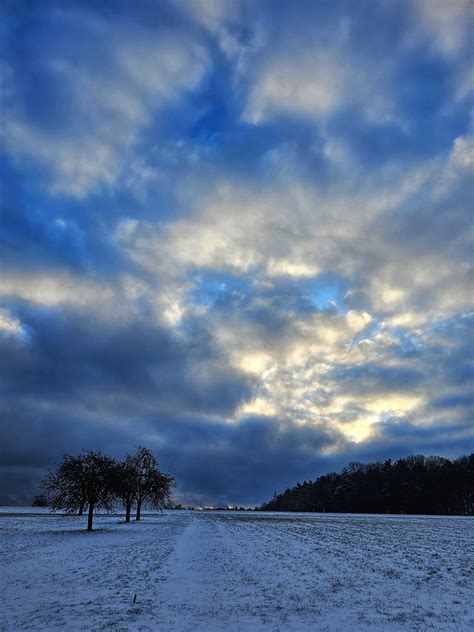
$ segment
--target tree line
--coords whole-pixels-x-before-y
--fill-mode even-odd
[[[383,462],[368,463],[352,462],[339,473],[330,473],[320,477],[313,481],[305,481],[282,493],[262,505],[259,509],[265,511],[368,513],[455,515],[474,515],[474,453],[451,461],[445,458],[434,456],[426,458],[422,454],[399,459],[393,464],[391,458]]]
[[[158,463],[152,452],[147,448],[139,447],[135,454],[127,455],[121,463],[99,451],[88,450],[74,455],[66,454],[55,471],[49,471],[41,485],[41,495],[36,500],[36,504],[44,504],[54,510],[63,510],[67,513],[82,515],[87,511],[87,530],[92,532],[94,511],[98,509],[112,510],[118,501],[125,510],[125,521],[130,522],[132,509],[135,509],[135,520],[140,521],[142,508],[145,504],[157,508],[162,508],[171,504],[170,492],[175,485],[175,478],[159,470]]]

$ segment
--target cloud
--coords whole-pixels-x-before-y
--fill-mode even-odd
[[[472,3],[468,0],[455,0],[451,2],[443,2],[443,0],[412,0],[411,4],[418,28],[422,25],[422,33],[433,47],[449,57],[456,55],[465,48],[469,46],[469,40],[473,19]]]
[[[239,408],[238,419],[250,413],[291,419],[299,423],[325,423],[338,429],[348,440],[368,440],[383,417],[399,418],[410,412],[428,426],[434,421],[426,409],[432,378],[423,366],[430,354],[430,325],[434,318],[442,321],[468,308],[471,300],[468,278],[469,240],[465,239],[464,222],[468,222],[468,184],[464,175],[469,143],[465,138],[455,139],[450,152],[408,174],[391,172],[391,184],[371,185],[352,193],[343,189],[323,191],[296,178],[275,177],[279,184],[262,192],[221,184],[191,216],[154,231],[152,226],[133,223],[133,230],[119,230],[121,241],[131,256],[148,269],[196,284],[191,275],[205,274],[210,269],[228,273],[232,279],[247,278],[250,284],[223,287],[218,301],[201,298],[201,306],[219,344],[227,349],[235,366],[261,377],[252,399]],[[320,277],[321,271],[336,273],[346,288],[345,300],[331,310],[319,310],[301,279]],[[454,199],[459,199],[458,215],[454,226],[448,209]],[[363,377],[363,367],[373,366],[372,378]],[[347,383],[340,368],[346,364],[351,378]],[[422,201],[425,206],[415,213],[408,210]],[[423,226],[423,241],[418,240],[418,226]],[[412,369],[415,351],[420,356]],[[286,286],[278,280],[291,279]],[[447,230],[453,238],[446,240]]]
[[[216,269],[236,275],[249,275],[260,283],[271,283],[275,277],[314,278],[324,272],[332,271],[356,286],[349,290],[348,296],[363,292],[368,300],[366,307],[386,316],[402,318],[401,311],[414,313],[423,311],[426,319],[443,316],[469,307],[469,237],[466,230],[470,220],[469,204],[470,188],[469,175],[470,137],[457,137],[448,155],[418,166],[416,171],[408,174],[391,170],[389,183],[370,184],[358,179],[325,190],[291,173],[291,179],[275,167],[272,181],[259,190],[229,182],[219,183],[199,201],[189,216],[159,227],[150,223],[125,220],[119,224],[115,235],[134,261],[158,274],[177,278],[189,271]],[[445,239],[449,230],[451,239]]]
[[[24,51],[40,77],[47,76],[44,88],[50,91],[51,108],[46,127],[40,117],[27,117],[28,86],[17,79],[16,70],[26,60],[13,56],[4,66],[3,77],[8,98],[5,105],[3,135],[7,151],[18,160],[40,168],[47,178],[49,191],[53,194],[83,198],[101,186],[112,186],[130,161],[130,149],[139,142],[143,131],[159,118],[160,113],[180,96],[197,87],[207,70],[209,59],[203,46],[182,33],[163,28],[158,36],[145,27],[134,25],[127,28],[120,24],[114,27],[90,12],[76,9],[65,11],[57,9],[46,15],[43,36],[50,40],[43,49],[41,41],[32,40],[31,50]],[[67,45],[68,55],[55,42],[63,43],[66,36],[70,38]],[[77,30],[76,20],[81,23],[81,32]]]
[[[0,312],[0,335],[16,337],[20,338],[24,337],[26,333],[24,329],[20,320],[13,315],[7,310],[2,309]]]
[[[352,116],[358,116],[362,125],[392,125],[404,127],[398,113],[393,83],[394,67],[391,58],[382,47],[378,51],[378,57],[374,59],[371,45],[377,45],[377,37],[371,30],[365,29],[364,44],[361,45],[360,32],[361,25],[355,16],[328,12],[323,5],[315,6],[310,9],[311,19],[305,19],[303,14],[283,10],[280,17],[277,11],[275,21],[265,23],[264,35],[258,35],[267,45],[260,45],[246,56],[245,73],[241,70],[247,84],[248,95],[243,114],[243,120],[256,126],[276,117],[287,116],[306,119],[325,128],[330,120],[349,110]],[[383,7],[371,7],[376,10],[371,20],[378,20],[378,13],[383,11]],[[360,20],[369,19],[361,9]],[[272,46],[268,46],[269,41],[275,42]]]
[[[0,388],[2,475],[10,483],[5,502],[29,501],[43,472],[66,451],[100,447],[119,457],[140,442],[155,449],[163,467],[176,474],[182,502],[254,503],[299,480],[313,477],[354,460],[394,458],[418,451],[454,457],[472,447],[472,274],[472,119],[470,111],[466,6],[461,1],[447,8],[442,22],[438,3],[390,2],[353,7],[346,3],[139,2],[111,7],[78,0],[66,8],[48,4],[3,10],[2,93],[5,116],[0,218]]]

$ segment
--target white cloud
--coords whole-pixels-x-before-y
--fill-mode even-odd
[[[149,223],[126,220],[119,225],[116,235],[122,246],[133,259],[175,287],[192,271],[207,270],[227,271],[239,275],[250,275],[256,285],[271,284],[278,277],[296,280],[313,277],[325,272],[335,273],[349,280],[358,278],[358,288],[348,292],[347,299],[351,305],[359,296],[368,301],[369,308],[389,319],[409,312],[411,320],[428,320],[464,310],[470,300],[468,277],[469,265],[457,261],[468,249],[469,234],[460,234],[457,244],[444,239],[445,231],[438,224],[448,221],[449,205],[457,189],[462,188],[472,149],[470,139],[458,138],[447,158],[429,162],[408,173],[391,169],[375,183],[348,177],[346,185],[324,191],[292,174],[288,177],[280,175],[277,163],[271,186],[258,190],[235,183],[215,183],[205,195],[197,195],[189,216],[158,227]],[[417,230],[417,218],[403,211],[404,207],[419,203],[420,195],[429,206],[422,212],[434,218],[426,224],[423,250],[413,234],[409,239],[399,240],[396,233]]]
[[[202,24],[211,31],[218,31],[226,21],[237,18],[240,6],[240,0],[176,0],[176,6],[181,8],[183,12],[191,16],[197,21]]]
[[[39,305],[51,307],[70,303],[80,305],[92,304],[99,306],[101,302],[105,302],[112,299],[114,293],[112,287],[108,284],[92,281],[88,281],[83,278],[61,273],[62,274],[26,274],[4,275],[0,280],[0,297],[19,299]]]
[[[9,336],[21,339],[26,336],[26,331],[20,320],[16,317],[11,314],[8,310],[4,309],[0,309],[0,335]]]
[[[152,37],[146,32],[125,32],[100,24],[97,37],[106,42],[109,55],[99,63],[89,59],[78,65],[57,53],[54,57],[37,62],[44,64],[47,73],[67,94],[68,121],[59,125],[57,129],[44,129],[23,115],[22,95],[12,73],[3,72],[10,97],[3,113],[3,134],[5,147],[17,160],[41,166],[47,175],[49,192],[82,198],[102,184],[111,185],[115,182],[131,157],[130,152],[143,130],[164,107],[186,91],[194,89],[200,82],[207,69],[209,61],[207,52],[201,45],[179,34],[161,33],[159,37]]]
[[[457,168],[465,170],[472,169],[474,166],[474,136],[469,137],[459,137],[455,139],[450,157],[450,162]]]
[[[4,128],[7,149],[19,159],[38,164],[45,168],[50,177],[49,191],[53,194],[64,194],[79,198],[84,196],[100,184],[113,184],[120,167],[120,158],[116,148],[105,139],[84,136],[82,139],[66,137],[57,138],[32,127],[27,123],[8,119]]]
[[[183,279],[193,287],[188,275],[224,271],[249,279],[257,295],[241,309],[204,309],[206,326],[212,331],[216,344],[227,353],[233,366],[259,379],[252,398],[238,410],[233,421],[254,414],[337,428],[347,441],[365,441],[377,436],[385,418],[399,419],[408,416],[419,425],[434,423],[435,416],[426,408],[435,391],[444,392],[447,388],[428,375],[426,383],[416,389],[408,382],[395,385],[366,381],[363,393],[355,384],[340,382],[338,367],[354,368],[372,365],[394,371],[417,370],[429,373],[417,360],[403,358],[400,352],[404,335],[415,337],[421,349],[434,343],[428,334],[432,322],[460,314],[472,300],[466,264],[467,236],[446,239],[445,221],[449,219],[451,201],[462,192],[469,167],[471,143],[468,137],[456,139],[448,155],[422,163],[409,172],[391,167],[374,182],[357,173],[325,190],[290,173],[276,161],[270,184],[258,189],[235,182],[213,182],[205,195],[197,195],[188,216],[157,228],[147,223],[126,221],[117,229],[120,242],[131,257],[167,283],[170,308],[162,313],[168,314],[169,326],[176,326],[188,316],[200,317],[183,290]],[[324,272],[339,274],[350,284],[346,297],[348,313],[299,311],[290,305],[275,307],[270,292],[279,278],[295,284]],[[247,318],[254,308],[270,315],[275,308],[282,321],[275,330],[262,319]],[[417,240],[418,221],[416,211],[421,201],[423,235]]]
[[[343,37],[337,37],[332,44],[320,49],[311,41],[289,50],[271,52],[253,68],[251,56],[247,61],[249,73],[244,77],[250,80],[249,96],[243,114],[243,120],[253,124],[259,124],[279,114],[296,116],[320,123],[343,108],[351,107],[370,123],[390,123],[405,127],[397,116],[394,99],[390,87],[391,63],[382,59],[377,60],[377,64],[372,60],[358,57],[357,52],[348,46]]]
[[[283,112],[292,112],[316,119],[323,117],[335,110],[341,103],[345,90],[347,79],[347,72],[344,67],[340,68],[331,57],[325,54],[320,53],[313,56],[304,56],[300,58],[286,58],[274,60],[267,65],[257,79],[250,95],[249,101],[244,113],[244,120],[256,124],[260,123],[273,114]]]
[[[349,327],[355,332],[359,332],[363,330],[372,320],[372,316],[365,311],[359,312],[355,310],[348,310],[346,317]]]
[[[267,274],[271,277],[276,277],[309,278],[317,276],[320,270],[317,266],[309,264],[303,261],[293,261],[285,259],[281,259],[277,260],[270,258],[267,264]]]
[[[469,46],[469,39],[472,35],[472,27],[474,19],[474,10],[471,0],[411,0],[416,22],[415,27],[419,37],[420,25],[425,36],[433,47],[448,56],[453,56],[459,53],[464,47]]]

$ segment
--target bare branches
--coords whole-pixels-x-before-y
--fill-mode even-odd
[[[159,509],[169,505],[171,488],[176,484],[173,477],[160,471],[155,457],[149,449],[140,446],[134,455],[128,455],[120,466],[121,474],[117,494],[124,504],[126,511],[126,521],[130,521],[130,512],[132,505],[136,505],[136,520],[140,520],[142,506],[146,504]]]
[[[56,471],[49,471],[42,483],[41,491],[51,510],[62,510],[70,514],[76,513],[82,515],[86,507],[88,511],[88,531],[92,530],[94,510],[101,508],[108,511],[113,509],[115,501],[120,501],[126,510],[126,522],[130,521],[132,507],[136,506],[136,520],[140,520],[142,506],[146,504],[160,509],[171,505],[171,488],[175,486],[175,478],[160,471],[155,457],[149,449],[140,446],[134,455],[129,455],[120,463],[100,452],[94,451],[85,451],[77,455],[66,454]]]
[[[88,508],[88,531],[92,530],[94,509],[103,508],[110,511],[113,507],[114,493],[114,481],[116,477],[117,467],[116,461],[100,452],[86,451],[78,455],[64,455],[63,460],[55,472],[50,471],[43,482],[42,491],[48,500],[48,504],[53,511],[61,509],[69,513],[77,513],[81,516],[86,504]]]

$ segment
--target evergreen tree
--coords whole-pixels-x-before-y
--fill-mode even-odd
[[[451,461],[444,458],[435,456],[426,458],[420,454],[399,459],[394,464],[390,459],[383,462],[364,464],[353,461],[339,473],[332,473],[322,476],[315,481],[300,483],[264,504],[260,509],[271,511],[306,511],[329,512],[381,513],[443,514],[452,515],[474,515],[474,454]]]

